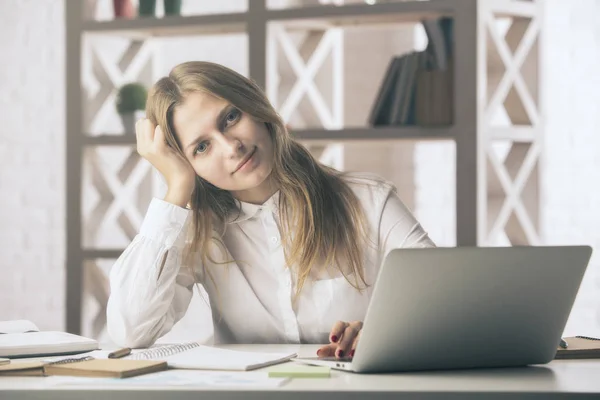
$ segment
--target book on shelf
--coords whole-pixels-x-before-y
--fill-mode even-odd
[[[446,17],[442,18],[434,19],[426,19],[422,21],[428,40],[428,44],[425,52],[429,53],[431,57],[426,68],[434,70],[447,70],[449,67],[453,52],[453,19]]]
[[[393,57],[390,61],[379,89],[368,119],[369,124],[373,126],[422,125],[446,125],[452,123],[453,105],[453,43],[452,38],[453,20],[449,18],[441,18],[422,21],[428,37],[428,47],[422,52],[415,51]]]
[[[401,56],[392,58],[389,63],[382,83],[377,94],[376,101],[372,109],[368,120],[370,125],[374,126],[385,125],[389,125],[394,95],[394,89],[396,86],[401,67],[404,62],[404,58]]]

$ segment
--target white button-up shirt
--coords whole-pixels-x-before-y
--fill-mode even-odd
[[[213,278],[203,275],[201,266],[194,266],[195,280],[190,266],[183,266],[183,253],[192,212],[155,198],[151,202],[139,233],[113,266],[110,275],[111,292],[107,312],[108,331],[114,342],[122,346],[137,347],[148,346],[170,330],[177,321],[183,317],[191,301],[194,282],[201,282],[209,297],[213,319],[205,324],[213,323],[215,343],[327,343],[330,330],[336,320],[351,321],[364,320],[374,282],[383,259],[391,249],[406,247],[431,247],[435,245],[397,195],[394,186],[380,178],[367,175],[350,175],[347,181],[364,208],[370,242],[364,248],[364,275],[369,287],[361,292],[354,288],[339,271],[329,266],[324,273],[307,280],[299,296],[295,297],[296,277],[292,269],[286,265],[281,240],[277,193],[261,206],[242,202],[239,212],[227,221],[224,237],[225,252],[217,248],[211,255],[220,261],[235,260],[227,264],[206,265]]]

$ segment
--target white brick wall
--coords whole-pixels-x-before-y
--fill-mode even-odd
[[[0,270],[0,319],[29,318],[45,329],[62,329],[64,320],[64,138],[64,35],[63,2],[59,0],[1,0],[0,5]],[[544,83],[547,123],[545,166],[543,170],[543,199],[542,210],[543,234],[548,243],[589,243],[600,249],[600,131],[600,79],[595,71],[600,63],[600,27],[595,17],[600,15],[600,2],[596,0],[547,0],[545,71]],[[446,167],[453,157],[452,145],[419,144],[415,153],[416,211],[423,223],[438,242],[453,244],[453,170]],[[567,333],[584,333],[600,335],[600,256],[595,255],[568,325]]]
[[[29,318],[45,329],[62,329],[64,310],[64,242],[65,238],[64,209],[64,42],[63,1],[49,0],[5,0],[0,3],[0,271],[0,319]]]
[[[546,110],[545,166],[542,170],[543,197],[541,217],[544,237],[549,244],[588,244],[594,246],[596,253],[593,257],[565,333],[586,332],[591,335],[600,335],[600,77],[598,73],[600,62],[600,25],[597,20],[600,15],[600,0],[579,0],[573,1],[553,0],[547,2],[546,16],[546,41],[544,69],[544,83]]]

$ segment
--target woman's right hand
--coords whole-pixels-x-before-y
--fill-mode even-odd
[[[155,125],[148,118],[144,118],[137,121],[136,126],[137,152],[148,161],[162,174],[166,181],[168,188],[165,201],[172,203],[181,207],[186,207],[191,197],[194,187],[196,174],[191,165],[186,159],[167,144],[164,134],[160,126]]]

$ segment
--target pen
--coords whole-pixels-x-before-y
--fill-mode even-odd
[[[568,346],[567,342],[563,339],[561,337],[560,343],[560,347],[567,350]]]
[[[108,358],[121,358],[130,354],[131,352],[131,348],[123,348],[112,352],[108,354]]]

